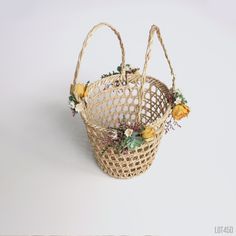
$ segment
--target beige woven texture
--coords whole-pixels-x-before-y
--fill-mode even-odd
[[[114,75],[100,79],[93,83],[89,84],[88,91],[88,95],[84,104],[81,114],[86,126],[89,139],[95,155],[97,162],[101,169],[112,177],[121,178],[129,178],[140,174],[147,170],[151,165],[154,159],[162,136],[164,132],[165,122],[171,111],[171,104],[169,103],[170,91],[165,84],[154,78],[146,75],[147,68],[151,53],[151,47],[155,32],[162,47],[169,66],[172,77],[172,89],[174,89],[175,83],[175,76],[162,39],[159,28],[154,25],[150,28],[144,66],[142,75],[138,72],[131,74],[125,73],[125,53],[124,46],[119,33],[114,27],[106,23],[100,23],[92,28],[85,39],[78,60],[73,83],[76,84],[78,81],[80,65],[86,47],[90,38],[97,29],[105,26],[111,29],[118,38],[121,50],[122,57],[121,70],[121,74]],[[107,148],[104,139],[108,137],[109,131],[109,127],[118,127],[120,119],[124,119],[132,123],[140,122],[145,126],[151,126],[156,128],[157,132],[154,140],[143,144],[135,150],[129,151],[120,155],[113,147]]]

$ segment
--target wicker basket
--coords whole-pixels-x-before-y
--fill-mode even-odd
[[[73,84],[78,83],[78,74],[82,58],[89,39],[98,28],[105,26],[111,29],[116,35],[119,41],[122,55],[121,70],[121,74],[112,75],[89,84],[88,89],[88,94],[80,112],[86,126],[89,139],[95,155],[97,162],[101,169],[112,177],[121,178],[129,178],[141,174],[150,167],[154,159],[162,136],[164,132],[165,121],[171,112],[171,105],[170,100],[171,92],[165,84],[153,77],[146,75],[147,66],[150,58],[151,49],[154,33],[156,33],[163,50],[169,66],[172,77],[172,89],[174,89],[175,83],[175,76],[162,40],[159,28],[154,25],[150,29],[147,48],[145,58],[144,68],[142,74],[138,72],[127,74],[125,71],[125,50],[119,32],[110,25],[106,23],[100,23],[92,28],[85,39],[78,59]],[[104,154],[104,138],[109,134],[109,127],[117,127],[119,120],[123,117],[131,122],[139,121],[144,125],[150,125],[156,128],[157,131],[154,140],[145,143],[135,150],[132,150],[125,153],[119,153],[112,147],[106,149]]]

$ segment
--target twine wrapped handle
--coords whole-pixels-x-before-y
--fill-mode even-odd
[[[139,96],[139,113],[138,118],[139,116],[139,121],[141,121],[141,117],[142,103],[144,95],[144,85],[146,81],[146,75],[148,64],[150,60],[151,56],[151,49],[153,41],[154,35],[156,32],[157,36],[157,37],[160,43],[164,53],[166,59],[169,67],[172,79],[172,86],[171,88],[174,92],[175,86],[175,76],[174,71],[172,66],[164,44],[161,35],[159,27],[155,25],[152,25],[150,30],[149,33],[148,42],[146,51],[145,56],[145,60],[142,75],[141,82],[141,86]]]
[[[123,43],[119,32],[112,26],[106,23],[100,23],[96,25],[88,32],[88,33],[83,43],[82,48],[79,55],[77,63],[76,68],[74,75],[73,84],[77,84],[75,83],[78,82],[79,76],[80,67],[81,63],[85,48],[86,48],[89,40],[92,36],[95,31],[100,28],[104,26],[108,27],[109,28],[114,32],[117,37],[118,38],[121,50],[122,57],[121,60],[121,75],[120,80],[125,79],[125,51]]]

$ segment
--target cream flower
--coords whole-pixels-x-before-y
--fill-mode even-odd
[[[110,132],[109,136],[110,136],[112,140],[116,140],[118,138],[118,134],[117,131],[112,130],[114,131]]]
[[[182,99],[180,97],[176,97],[178,98],[175,100],[175,103],[176,105],[182,103]]]
[[[129,129],[126,129],[124,133],[126,137],[130,137],[133,133],[133,130],[128,128]]]
[[[125,71],[127,71],[131,70],[131,66],[128,64],[126,64],[125,67]]]
[[[69,107],[72,109],[75,109],[75,102],[74,101],[70,101],[69,103]]]
[[[79,113],[80,112],[81,112],[83,108],[81,103],[78,103],[75,107],[75,111]]]

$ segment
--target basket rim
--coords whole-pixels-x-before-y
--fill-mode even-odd
[[[87,125],[96,129],[98,129],[102,131],[109,131],[109,127],[105,127],[100,125],[98,125],[88,120],[86,116],[86,107],[81,113],[81,115],[83,119],[86,124]],[[158,126],[166,120],[169,115],[171,111],[171,104],[172,103],[168,102],[167,108],[164,114],[160,118],[156,119],[156,121],[150,123],[149,126],[153,126],[156,127]],[[91,83],[90,84],[88,88],[88,93],[91,88],[92,87],[96,86],[100,83],[105,81],[106,80],[108,81],[112,79],[113,78],[119,77],[121,75],[111,75],[101,80],[98,80]],[[170,93],[170,89],[168,88],[166,84],[156,78],[152,76],[147,75],[146,78],[149,79],[154,80],[161,84],[164,88],[165,92],[166,92]],[[128,78],[127,82],[137,82],[137,77],[136,80],[131,77],[132,78]],[[126,86],[128,85],[123,85],[119,87],[121,88]],[[141,76],[140,73],[139,76]]]

